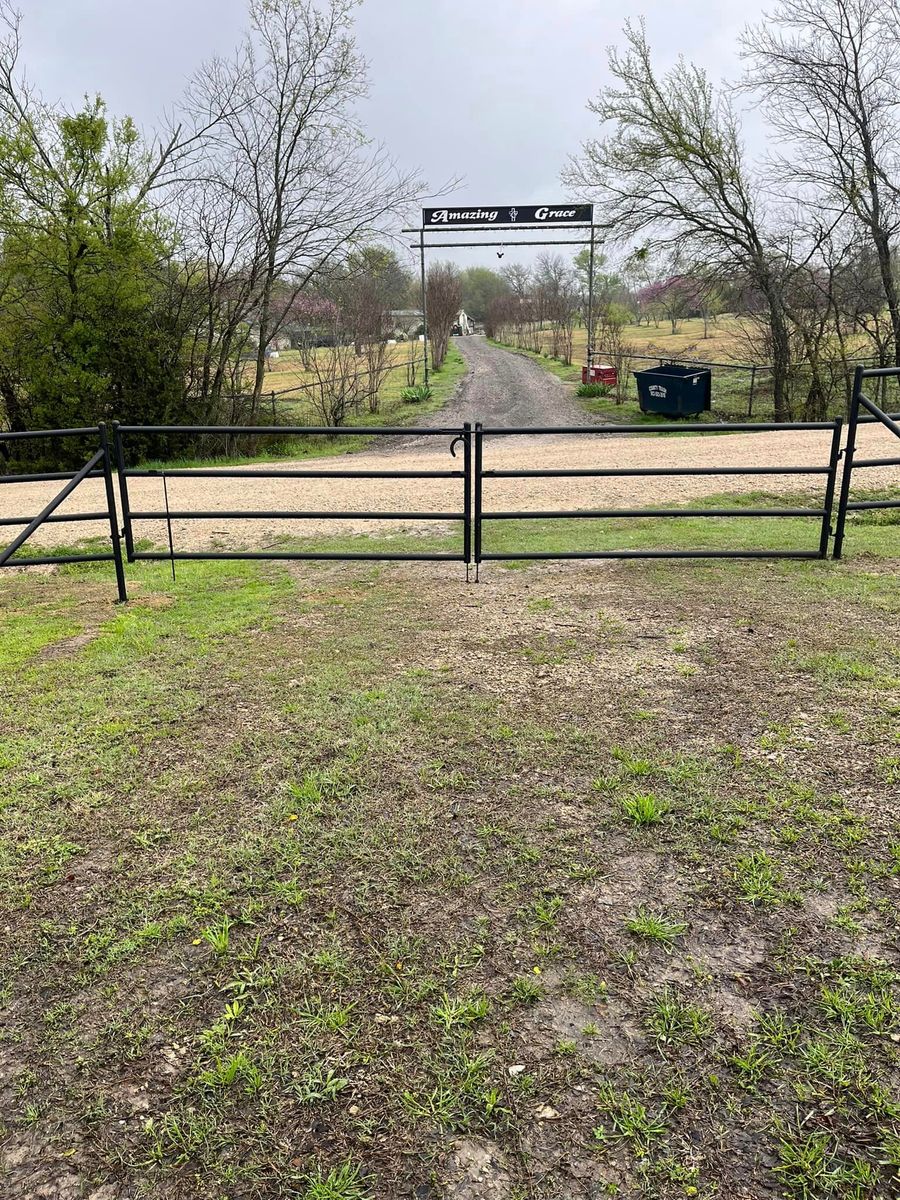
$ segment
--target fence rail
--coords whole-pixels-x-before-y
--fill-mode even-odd
[[[0,520],[2,526],[25,525],[24,529],[0,552],[0,567],[21,567],[110,561],[114,563],[119,602],[127,601],[127,593],[117,516],[109,440],[105,423],[97,427],[30,431],[0,432],[0,442],[29,439],[58,438],[66,439],[96,437],[101,445],[79,470],[71,472],[50,472],[2,476],[0,480],[5,483],[28,483],[48,481],[67,481],[58,493],[34,517],[11,517]],[[60,555],[35,555],[15,558],[17,552],[44,523],[82,522],[91,520],[105,520],[109,523],[111,547],[109,552]],[[56,513],[61,506],[85,479],[104,478],[106,507],[103,511],[82,513]]]
[[[884,509],[900,509],[900,498],[863,501],[854,501],[851,497],[854,471],[858,469],[900,466],[900,446],[896,457],[856,458],[858,424],[878,422],[900,439],[900,413],[889,415],[864,395],[863,386],[867,379],[900,378],[900,368],[859,368],[855,371],[842,479],[833,551],[833,557],[838,560],[842,557],[848,513]]]
[[[113,425],[111,438],[105,427],[0,433],[0,442],[32,438],[96,439],[98,447],[77,470],[0,476],[0,483],[62,483],[56,495],[35,515],[0,517],[0,527],[23,527],[0,553],[0,567],[113,561],[120,600],[127,599],[121,539],[127,561],[172,561],[210,559],[460,562],[469,568],[491,560],[672,558],[823,559],[828,555],[836,506],[833,557],[841,558],[848,513],[900,508],[899,498],[852,499],[854,470],[900,465],[900,446],[895,457],[856,457],[857,426],[878,422],[900,439],[900,414],[887,414],[862,393],[865,379],[900,377],[900,368],[857,369],[845,451],[841,450],[843,420],[795,422],[681,423],[659,426],[566,426],[487,428],[479,423],[433,427],[185,426]],[[592,467],[493,467],[485,464],[486,440],[543,435],[575,435],[598,438],[638,435],[751,433],[796,430],[830,433],[828,454],[803,465],[727,465],[612,467],[599,462]],[[274,433],[301,436],[341,437],[353,432],[381,439],[390,436],[447,438],[454,465],[436,469],[274,467],[260,466],[156,469],[127,465],[129,439],[155,434],[267,436]],[[484,485],[491,480],[713,477],[718,475],[755,477],[798,476],[822,477],[824,485],[822,503],[742,507],[725,504],[700,507],[639,506],[542,509],[485,506]],[[807,548],[693,549],[529,549],[524,546],[490,552],[484,545],[485,525],[491,522],[668,519],[688,517],[712,521],[724,518],[759,520],[798,518],[818,522],[816,544]],[[175,479],[454,481],[458,500],[437,510],[248,508],[208,509],[171,506],[167,483]],[[448,522],[462,525],[461,548],[453,551],[387,550],[267,550],[177,549],[173,521],[267,521]],[[21,557],[17,552],[43,524],[109,522],[110,551]],[[104,479],[105,507],[97,511],[58,512],[85,480]],[[161,480],[163,505],[131,506],[129,481],[152,478]],[[139,549],[135,541],[134,522],[165,524],[168,549]],[[122,519],[120,531],[113,478],[118,475]],[[838,467],[843,452],[845,466],[836,507]]]

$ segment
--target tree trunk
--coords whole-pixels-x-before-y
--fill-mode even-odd
[[[774,419],[778,422],[789,420],[788,380],[790,365],[790,353],[789,334],[779,294],[770,294],[768,298],[773,350],[773,379]]]
[[[880,230],[873,234],[882,284],[891,324],[893,339],[893,364],[900,367],[900,303],[893,271],[889,238]]]

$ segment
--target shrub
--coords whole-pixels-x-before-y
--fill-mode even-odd
[[[600,383],[581,383],[576,390],[576,394],[581,397],[605,397],[612,394],[610,387],[608,385]]]
[[[411,403],[421,403],[427,401],[432,398],[433,392],[430,385],[420,384],[413,386],[404,388],[401,393],[401,397],[404,402]]]

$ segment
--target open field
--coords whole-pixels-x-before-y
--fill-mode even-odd
[[[699,318],[691,318],[678,321],[678,333],[671,334],[671,323],[662,320],[659,325],[630,324],[623,327],[622,338],[637,354],[689,355],[698,359],[720,362],[749,362],[748,351],[739,318],[726,314],[708,323],[708,336],[704,338],[703,320]],[[575,330],[574,341],[575,361],[581,364],[585,359],[587,338],[585,329],[581,327]]]
[[[900,780],[899,527],[870,517],[855,521],[847,563],[614,563],[491,569],[486,583],[466,587],[457,568],[180,564],[175,584],[164,565],[130,567],[135,602],[117,610],[103,568],[4,576],[0,757],[0,1196],[156,1200],[293,1197],[303,1200],[595,1200],[600,1197],[856,1200],[894,1196],[900,1183],[900,851],[896,807]],[[649,522],[611,522],[611,539],[647,538]],[[692,541],[691,522],[670,521],[664,539]]]
[[[285,350],[279,352],[279,359],[271,364],[271,369],[264,375],[263,396],[275,394],[278,411],[284,411],[283,406],[289,404],[299,424],[304,414],[309,418],[314,416],[309,399],[314,375],[304,370],[299,350]],[[398,408],[402,403],[400,393],[407,385],[406,363],[413,359],[417,364],[416,382],[423,382],[423,345],[417,341],[408,341],[387,347],[387,361],[396,365],[388,371],[379,393],[379,405],[390,410]],[[358,372],[365,372],[367,368],[366,356],[362,355],[358,360]],[[314,350],[314,354],[325,357],[328,350]],[[364,376],[359,381],[365,386],[368,379]]]

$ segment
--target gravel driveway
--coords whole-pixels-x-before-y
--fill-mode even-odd
[[[390,461],[399,471],[459,469],[462,459],[449,456],[449,437],[412,435],[355,454],[296,464],[324,472],[325,480],[176,478],[167,481],[171,510],[233,511],[250,508],[274,510],[448,512],[462,509],[461,480],[339,480],[326,477],[337,469],[384,470]],[[827,462],[829,433],[799,431],[700,437],[636,437],[602,434],[486,439],[484,468],[545,467],[584,467],[821,465]],[[560,381],[526,358],[489,346],[483,339],[472,337],[458,342],[471,369],[455,398],[442,410],[422,422],[432,428],[478,419],[496,427],[589,423]],[[823,477],[795,475],[765,477],[711,476],[704,477],[486,480],[485,510],[664,506],[711,494],[764,489],[821,492]],[[209,520],[175,519],[172,525],[176,549],[272,547],[283,537],[422,531],[442,532],[453,527],[441,521],[257,520],[222,518]],[[24,484],[0,487],[0,516],[33,515],[54,495],[54,484]],[[103,521],[44,525],[28,545],[50,546],[108,533]],[[896,439],[879,425],[860,428],[859,454],[872,457],[896,456]],[[130,480],[129,491],[132,510],[163,510],[162,482],[157,479]],[[102,480],[85,481],[60,511],[90,511],[103,505]],[[900,485],[900,467],[868,470],[860,477],[867,488]],[[160,522],[135,522],[135,537],[164,545],[165,525]],[[290,469],[290,462],[257,469]]]
[[[468,373],[456,395],[442,411],[433,415],[425,424],[455,424],[480,421],[485,427],[509,428],[513,427],[594,424],[596,420],[581,409],[568,389],[559,379],[530,358],[492,346],[481,336],[456,338],[455,343],[466,362]]]

